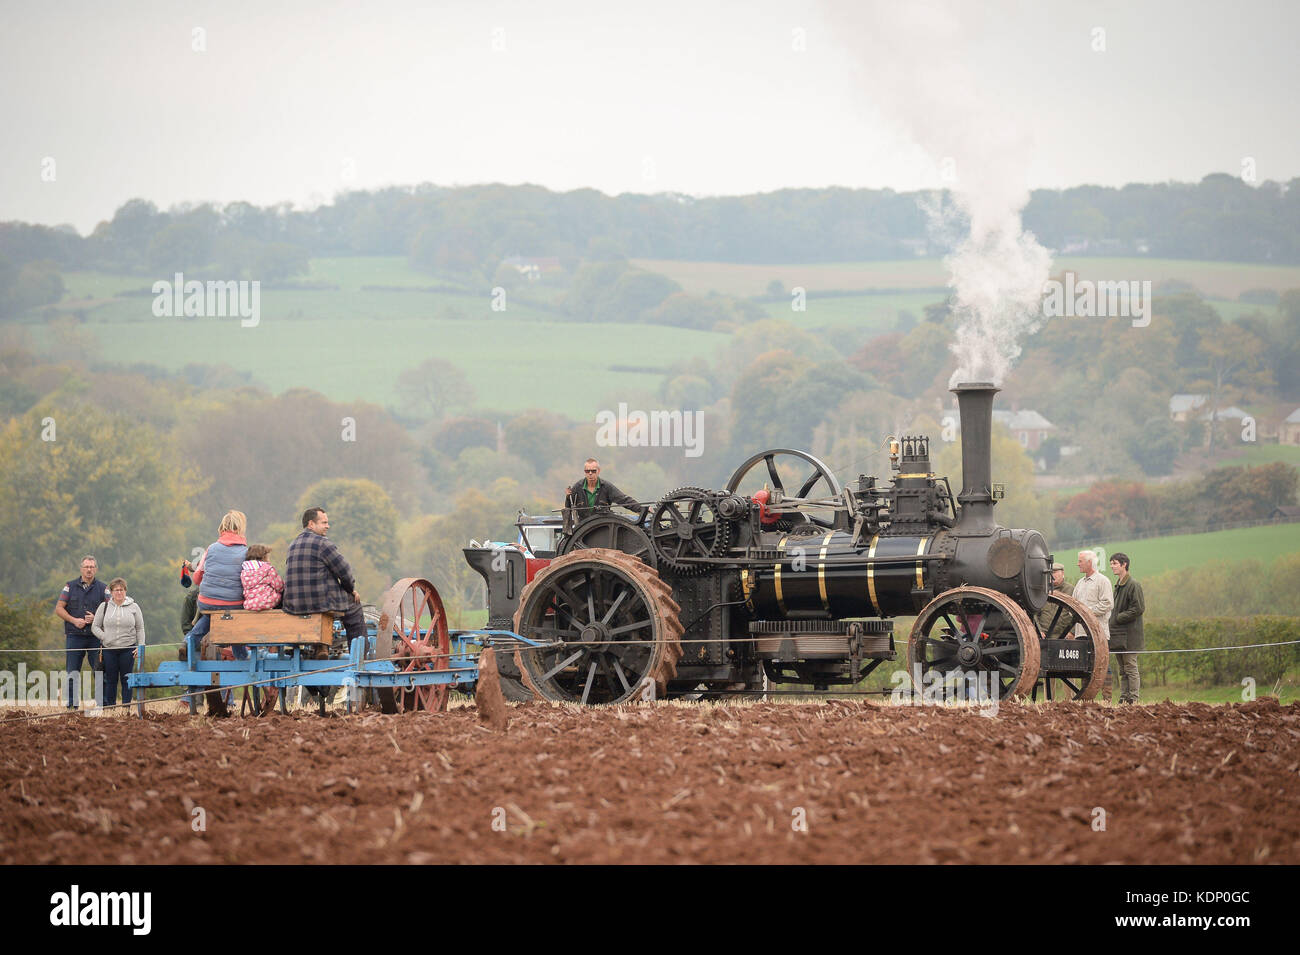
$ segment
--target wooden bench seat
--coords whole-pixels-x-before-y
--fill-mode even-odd
[[[265,643],[290,644],[331,645],[333,641],[333,625],[334,615],[328,612],[302,615],[288,613],[282,610],[250,611],[240,609],[202,610],[210,618],[209,642],[216,645],[241,645]]]

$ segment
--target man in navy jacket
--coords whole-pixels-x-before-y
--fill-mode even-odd
[[[88,555],[81,561],[81,576],[67,582],[60,593],[54,612],[64,623],[66,655],[65,668],[68,674],[69,695],[66,704],[68,708],[77,709],[79,705],[79,687],[83,657],[89,660],[93,672],[99,665],[99,640],[94,636],[90,625],[99,606],[108,600],[107,586],[96,577],[98,564],[95,557]]]

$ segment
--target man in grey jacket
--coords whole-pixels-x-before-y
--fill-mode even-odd
[[[146,637],[142,612],[138,604],[127,595],[126,580],[116,577],[109,585],[110,599],[98,607],[92,625],[93,634],[101,641],[104,667],[104,686],[101,706],[111,706],[117,703],[117,687],[121,684],[123,703],[132,703],[132,691],[127,680],[140,656]]]
[[[1114,602],[1113,589],[1109,578],[1097,571],[1095,552],[1088,550],[1078,551],[1077,565],[1083,576],[1074,586],[1073,597],[1081,602],[1095,616],[1103,636],[1109,645],[1109,621]],[[1103,697],[1108,702],[1111,698],[1111,670],[1109,660]],[[1082,625],[1076,628],[1076,636],[1082,636]]]

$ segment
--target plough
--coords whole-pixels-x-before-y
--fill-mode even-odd
[[[347,643],[339,621],[330,613],[297,615],[279,611],[211,610],[211,625],[202,656],[215,658],[222,648],[244,648],[234,659],[204,659],[190,646],[186,661],[165,661],[153,672],[133,672],[127,679],[134,691],[152,687],[185,689],[191,714],[197,711],[198,695],[205,694],[219,707],[222,690],[253,690],[254,712],[267,712],[278,698],[281,712],[288,712],[288,689],[303,686],[316,696],[323,716],[330,692],[343,688],[348,713],[370,703],[387,713],[421,710],[439,712],[446,709],[451,689],[473,694],[479,679],[479,656],[486,647],[506,654],[522,647],[546,646],[505,629],[449,630],[442,603],[432,583],[421,578],[405,578],[388,590],[380,608],[366,607],[367,635]],[[145,703],[143,691],[137,696],[137,713],[143,718]],[[257,699],[265,692],[266,705]]]

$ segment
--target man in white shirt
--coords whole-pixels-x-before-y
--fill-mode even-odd
[[[1089,550],[1078,551],[1077,566],[1083,576],[1074,587],[1073,597],[1081,602],[1096,618],[1105,642],[1109,645],[1109,619],[1114,605],[1113,588],[1110,579],[1096,570],[1096,554]],[[1111,671],[1108,663],[1106,682],[1104,686],[1103,698],[1109,701],[1111,697]],[[1075,637],[1084,636],[1082,625],[1076,627]]]

